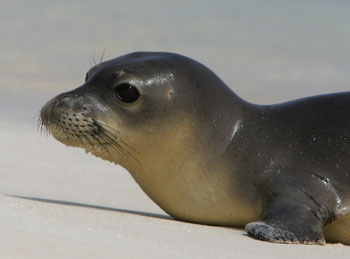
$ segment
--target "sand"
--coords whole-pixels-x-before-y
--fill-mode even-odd
[[[193,224],[177,221],[170,218],[145,195],[125,170],[113,164],[86,154],[83,150],[66,147],[53,139],[38,132],[34,119],[23,123],[17,120],[5,119],[0,121],[0,195],[0,258],[211,258],[350,258],[350,247],[339,244],[328,244],[324,246],[289,245],[273,244],[254,240],[246,236],[242,229],[236,229]]]

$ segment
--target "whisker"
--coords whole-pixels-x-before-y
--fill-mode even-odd
[[[124,146],[124,148],[125,150],[125,146],[133,151],[138,154],[140,153],[136,152],[134,148],[132,148],[124,142],[118,137],[117,138],[112,134],[102,128],[102,132],[107,138],[108,136],[108,139],[117,145],[121,148],[123,148],[121,144],[125,145]],[[131,153],[126,150],[126,152],[130,153],[131,156]],[[137,158],[135,157],[134,157],[135,159]]]
[[[95,67],[97,65],[94,54],[93,57],[92,56],[93,59],[93,63]]]
[[[37,129],[40,133],[41,134],[46,135],[44,136],[48,136],[50,135],[50,131],[48,129],[44,124],[42,121],[41,117],[37,115],[38,116],[37,123]],[[40,115],[40,112],[39,113]]]
[[[122,148],[118,142],[117,142],[102,130],[101,129],[100,134],[101,134],[105,137],[111,142],[115,145],[119,147],[117,148]]]
[[[97,124],[96,126],[103,128],[106,132],[110,131],[111,132],[110,135],[118,142],[119,142],[135,152],[140,155],[140,153],[131,146],[129,145],[121,139],[117,137],[116,138],[113,134],[114,131],[116,134],[120,134],[121,133],[117,130],[104,123],[100,121],[93,121]]]
[[[115,136],[111,133],[108,132],[112,130],[112,128],[107,125],[103,123],[97,122],[99,121],[94,121],[94,126],[98,128],[99,133],[103,135],[106,140],[107,137],[108,142],[111,142],[113,147],[114,145],[119,150],[125,155],[127,155],[132,158],[139,163],[141,163],[139,161],[133,154],[133,153],[141,154],[138,152],[133,148],[132,148],[124,142],[118,137]],[[114,130],[118,135],[119,131],[115,130]],[[127,148],[130,150],[128,152]],[[111,130],[108,131],[108,129],[111,129]],[[122,143],[123,145],[123,146],[121,145]],[[130,152],[131,151],[132,151],[134,152]]]
[[[89,143],[90,147],[93,147],[93,144],[90,140],[86,135],[83,135],[84,139]]]
[[[105,138],[111,142],[112,142],[112,146],[116,147],[117,148],[125,155],[127,155],[132,158],[136,161],[139,162],[139,161],[132,153],[128,151],[124,148],[112,138],[108,135],[109,134],[102,130],[100,132],[104,137]]]
[[[99,61],[99,64],[102,63],[105,53],[105,48],[104,48]]]
[[[40,119],[40,115],[41,111],[40,109],[39,112],[38,110],[34,116],[34,120],[35,118]]]
[[[102,146],[107,153],[110,153],[108,149],[106,148],[105,144],[102,143],[99,138],[94,135],[91,135],[92,138],[97,142],[98,142],[99,145]]]
[[[40,116],[36,115],[37,117],[37,130],[40,130],[41,133],[42,125],[43,124]]]
[[[37,130],[41,132],[39,133],[42,133],[42,124],[43,124],[40,117],[39,119],[38,117],[37,124]]]
[[[81,135],[75,134],[70,134],[74,139],[74,137],[78,138],[81,143],[85,145],[85,144],[81,137],[79,136]]]
[[[115,133],[120,134],[120,131],[119,131],[115,129],[114,129],[108,125],[104,123],[103,122],[98,120],[94,120],[95,125],[98,127],[104,128],[108,128],[112,131],[117,132]],[[101,127],[102,126],[104,127]]]
[[[118,148],[118,146],[117,146],[112,143],[113,144],[109,143],[109,147],[110,146],[116,151],[120,154],[126,156],[126,155],[123,151],[122,149]],[[103,134],[99,136],[102,140],[106,142],[110,142],[109,139],[107,139]]]

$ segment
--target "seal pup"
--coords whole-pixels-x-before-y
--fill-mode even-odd
[[[41,122],[56,139],[66,145],[80,147],[101,158],[119,164],[128,170],[146,194],[167,213],[177,219],[196,223],[225,226],[245,227],[249,236],[261,240],[282,243],[325,244],[325,239],[350,245],[350,93],[339,93],[306,98],[275,105],[255,105],[242,100],[217,76],[205,66],[189,58],[177,54],[158,52],[135,52],[96,65],[87,72],[85,83],[73,91],[63,93],[50,100],[41,110]]]

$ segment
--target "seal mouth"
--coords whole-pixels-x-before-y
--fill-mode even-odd
[[[48,134],[52,134],[55,138],[64,143],[71,146],[76,146],[73,144],[83,144],[83,148],[87,145],[94,146],[97,144],[104,146],[115,144],[119,139],[116,137],[106,133],[102,125],[98,122],[92,118],[86,116],[82,113],[70,113],[62,111],[56,112],[58,111],[52,112],[49,116],[42,115],[46,112],[42,110],[41,117],[39,120],[39,127],[41,131],[45,130]]]
[[[38,120],[38,127],[40,131],[52,136],[59,141],[66,145],[80,147],[91,153],[111,153],[116,151],[121,155],[134,158],[134,160],[137,160],[135,156],[138,152],[131,147],[119,137],[121,133],[117,130],[100,121],[85,115],[84,113],[68,112],[61,109],[51,109],[45,105],[40,113],[40,116]]]

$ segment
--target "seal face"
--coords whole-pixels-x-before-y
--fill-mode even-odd
[[[170,215],[178,219],[205,224],[232,226],[245,226],[248,235],[261,240],[284,243],[324,244],[324,236],[330,241],[350,244],[350,136],[348,132],[350,125],[350,92],[306,98],[276,105],[254,105],[243,100],[235,94],[207,67],[189,58],[177,54],[157,52],[136,52],[96,65],[87,72],[85,84],[72,91],[60,94],[48,102],[41,110],[41,122],[57,140],[67,145],[81,147],[97,156],[125,167],[148,196]]]

